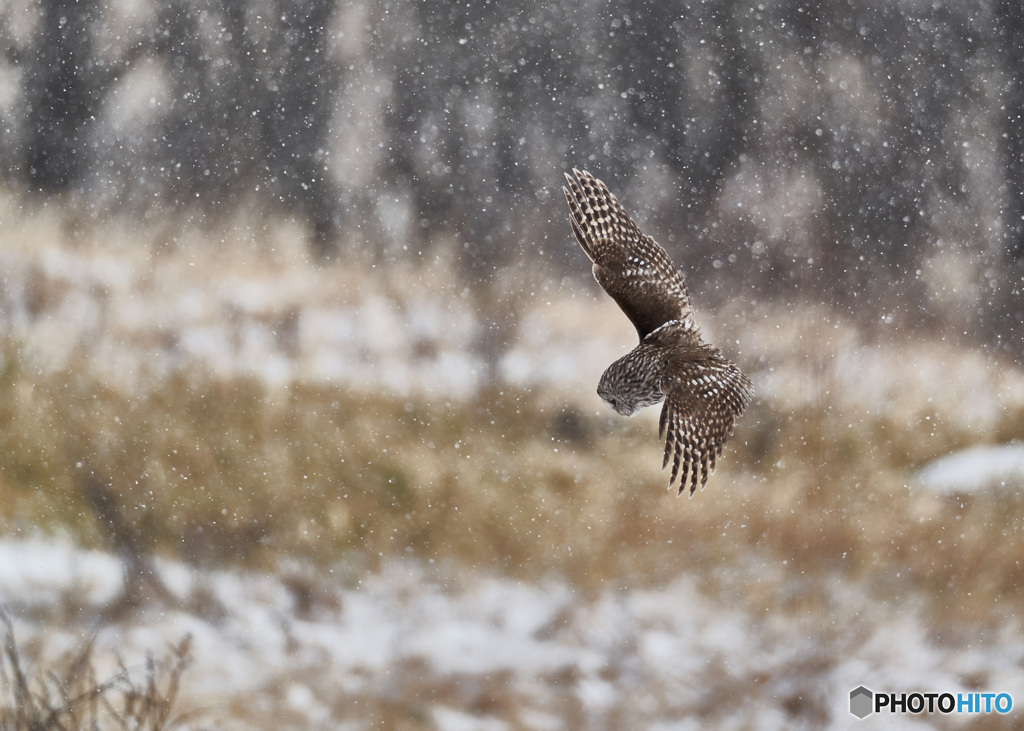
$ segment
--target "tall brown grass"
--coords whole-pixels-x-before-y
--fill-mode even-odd
[[[941,418],[926,441],[906,433],[893,417],[757,400],[745,416],[707,490],[691,500],[666,492],[654,419],[621,420],[544,391],[486,390],[465,401],[433,400],[302,384],[275,389],[251,378],[216,379],[185,371],[128,395],[87,374],[37,370],[9,343],[4,350],[0,386],[0,518],[6,528],[71,529],[84,544],[124,546],[126,533],[140,536],[133,550],[209,565],[275,566],[285,557],[325,566],[351,562],[367,567],[394,555],[453,562],[527,578],[557,574],[584,588],[653,585],[688,569],[713,577],[716,570],[755,560],[811,575],[872,577],[886,586],[925,589],[940,616],[985,620],[1024,601],[1020,488],[957,502],[914,488],[913,469],[925,459],[978,437]],[[97,515],[83,487],[83,472],[104,485],[120,518],[117,526]],[[1024,415],[1018,407],[989,429],[990,439],[1008,434]]]
[[[466,398],[409,389],[412,395],[297,379],[280,386],[188,359],[179,343],[192,315],[179,310],[164,331],[150,333],[130,308],[143,301],[154,311],[174,303],[179,290],[212,292],[196,317],[226,338],[238,338],[254,322],[280,336],[279,353],[299,363],[311,337],[298,326],[309,310],[381,296],[403,314],[431,296],[456,301],[463,287],[442,257],[421,269],[364,262],[325,271],[306,264],[277,229],[258,242],[186,231],[149,250],[128,245],[123,230],[61,243],[59,225],[33,218],[27,243],[0,242],[29,279],[24,293],[11,281],[0,282],[0,306],[24,296],[29,329],[0,338],[0,529],[6,534],[54,531],[121,554],[127,583],[115,611],[157,596],[211,618],[220,610],[211,596],[177,600],[163,590],[153,557],[166,555],[201,566],[279,569],[299,616],[341,605],[336,582],[401,556],[535,581],[557,575],[585,594],[663,584],[686,572],[725,606],[739,603],[766,619],[765,638],[792,636],[779,628],[811,618],[818,648],[800,655],[787,711],[817,726],[831,713],[816,681],[858,638],[831,621],[843,582],[897,608],[925,606],[930,631],[949,636],[977,624],[1004,627],[1024,610],[1021,484],[961,497],[929,494],[914,477],[928,460],[971,444],[1018,440],[1024,420],[1024,378],[1018,365],[952,343],[897,331],[871,330],[821,304],[734,302],[698,321],[753,377],[757,393],[706,490],[691,500],[666,491],[655,409],[629,421],[604,410],[592,389],[610,348],[627,347],[633,335],[613,305],[598,292],[530,276],[524,293],[499,293],[500,320],[516,325],[495,335],[526,348],[586,349],[578,384],[517,387],[497,380]],[[349,697],[323,684],[338,719],[356,705],[384,725],[427,728],[428,700],[509,718],[529,702],[500,675],[486,678],[430,677],[418,658],[391,670],[397,690],[386,697],[370,690]],[[126,685],[57,666],[33,675],[15,664],[7,654],[5,723],[16,724],[15,701],[37,718],[65,710],[65,697],[116,703],[151,696],[151,703],[113,706],[119,719],[172,698],[174,665]],[[586,716],[572,671],[544,679],[568,728],[583,728]],[[758,685],[717,666],[701,677],[709,698],[751,698]],[[94,294],[104,315],[84,334],[49,326]],[[235,307],[222,307],[229,276],[271,290],[284,271],[289,286]],[[235,699],[229,714],[244,719],[264,712]],[[513,289],[525,280],[514,272],[494,277],[495,286]],[[438,345],[426,340],[408,351],[429,362]],[[112,375],[110,353],[138,357]],[[130,257],[132,271],[90,265]],[[170,367],[139,368],[170,353],[177,359]],[[481,351],[499,377],[494,341]],[[471,307],[460,301],[445,312],[464,318]],[[714,719],[711,703],[684,712]],[[90,269],[82,282],[67,272],[72,266]],[[475,292],[471,302],[486,305],[487,293]]]

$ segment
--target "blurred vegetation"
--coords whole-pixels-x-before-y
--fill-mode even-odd
[[[1009,410],[984,434],[964,429],[950,412],[911,417],[933,425],[930,439],[913,435],[894,413],[870,417],[844,408],[807,408],[757,401],[743,422],[707,492],[690,501],[666,493],[654,423],[595,415],[550,394],[488,389],[465,401],[438,401],[299,384],[276,389],[245,378],[217,380],[187,371],[128,394],[83,373],[45,373],[34,368],[8,343],[0,383],[0,502],[5,533],[34,526],[73,531],[83,542],[175,557],[203,565],[239,564],[271,568],[293,558],[324,567],[370,565],[396,555],[479,567],[529,579],[558,574],[583,589],[655,585],[691,568],[727,581],[731,568],[756,564],[821,582],[828,573],[873,579],[884,593],[922,588],[941,617],[987,621],[1024,607],[1024,530],[1020,489],[953,500],[908,488],[911,470],[925,460],[976,440],[1002,441],[1016,435],[1024,409]],[[101,482],[117,516],[112,520],[90,503],[87,477]],[[770,581],[747,588],[768,604],[787,601],[785,583]]]
[[[463,247],[462,270],[474,284],[489,280],[493,267],[525,259],[545,269],[582,258],[565,240],[559,173],[573,166],[592,168],[624,200],[720,301],[740,291],[838,302],[869,319],[881,311],[910,325],[945,327],[1024,354],[1024,317],[1019,305],[1024,267],[1024,11],[1016,0],[980,2],[889,0],[664,3],[587,0],[565,7],[538,0],[474,3],[311,0],[181,0],[120,4],[85,0],[43,0],[0,5],[0,127],[0,178],[34,205],[68,204],[71,227],[84,227],[110,213],[167,219],[168,240],[183,220],[215,221],[244,208],[256,215],[292,215],[306,227],[316,257],[343,260],[368,248],[385,260],[421,257],[434,242],[455,240]],[[957,282],[935,276],[951,263],[962,272]]]
[[[739,601],[782,623],[811,615],[823,639],[853,642],[827,623],[830,582],[850,578],[882,601],[925,600],[935,631],[955,633],[961,622],[1006,626],[1024,611],[1024,484],[966,496],[927,494],[912,479],[916,467],[963,446],[1021,439],[1024,405],[1012,398],[990,422],[965,417],[972,388],[942,392],[958,376],[977,385],[976,361],[954,364],[966,339],[984,344],[985,362],[1024,357],[1024,5],[1014,1],[693,3],[587,0],[567,6],[532,0],[454,4],[437,0],[172,0],[162,3],[43,0],[0,4],[0,215],[4,250],[39,253],[18,276],[0,275],[0,528],[6,536],[49,530],[118,552],[125,565],[127,607],[162,591],[153,557],[173,557],[201,567],[330,568],[345,578],[395,557],[481,568],[531,580],[558,575],[583,592],[656,585],[689,571],[727,605]],[[565,222],[560,173],[575,166],[596,172],[684,268],[700,312],[719,310],[715,343],[737,343],[759,393],[705,493],[688,502],[666,491],[653,419],[620,420],[552,389],[523,390],[502,383],[500,365],[539,293],[559,307],[563,273],[582,283],[587,269]],[[299,380],[276,386],[255,377],[210,374],[181,344],[189,315],[139,324],[123,314],[161,289],[206,290],[153,265],[138,288],[118,285],[121,270],[75,280],[91,254],[139,263],[196,247],[217,253],[174,261],[181,270],[230,272],[259,289],[298,259],[279,234],[299,226],[317,263],[338,262],[328,277],[290,270],[321,298],[265,302],[265,323],[287,359],[301,355],[305,310],[374,293],[406,315],[422,301],[464,298],[478,331],[471,344],[488,385],[467,398],[389,393]],[[175,685],[97,683],[86,651],[64,669],[22,681],[13,636],[8,630],[0,726],[17,728],[99,706],[148,729],[145,713],[169,707]],[[902,342],[885,367],[898,372],[930,338],[938,377],[885,380],[851,357],[841,378],[830,367],[869,341],[893,335]],[[17,338],[94,304],[94,331],[52,330],[71,362],[56,366]],[[234,319],[234,326],[212,328],[238,357],[246,310],[218,292],[202,304],[200,317]],[[142,372],[128,385],[89,350],[121,338]],[[856,333],[849,342],[793,326],[821,307]],[[842,392],[861,377],[885,392],[881,407],[860,405]],[[720,669],[706,678],[717,698],[751,693]],[[292,575],[297,606],[316,604],[319,579]],[[396,668],[396,682],[418,687],[422,668]],[[586,307],[573,312],[585,328],[603,326]],[[433,342],[426,336],[411,348],[432,363]],[[82,256],[47,260],[51,242]],[[841,656],[821,651],[797,675]],[[185,654],[177,651],[169,676],[177,682]],[[386,274],[364,282],[367,267]],[[406,707],[381,710],[399,720]]]
[[[0,728],[4,731],[81,731],[101,729],[132,731],[167,731],[178,728],[199,728],[194,722],[197,713],[183,714],[175,711],[181,678],[190,663],[190,637],[170,647],[167,656],[159,661],[148,657],[142,679],[121,663],[113,677],[101,680],[91,639],[52,665],[34,667],[17,641],[10,618],[0,610],[3,649],[0,655]]]

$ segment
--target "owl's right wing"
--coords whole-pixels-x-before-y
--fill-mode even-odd
[[[703,488],[719,457],[736,421],[752,397],[752,384],[736,365],[727,360],[712,346],[705,346],[707,357],[671,356],[662,384],[665,399],[660,418],[659,437],[665,439],[663,469],[671,462],[670,488],[679,480],[679,495],[689,483],[691,497],[699,485]]]
[[[648,236],[644,235],[604,184],[589,173],[573,169],[575,178],[566,173],[568,188],[562,187],[571,212],[570,222],[576,239],[592,261],[595,278],[634,324],[641,340],[666,322],[677,320],[693,328],[693,315],[683,277],[664,249]]]

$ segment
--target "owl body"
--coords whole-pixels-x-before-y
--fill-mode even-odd
[[[655,405],[663,401],[664,395],[661,384],[664,371],[664,360],[657,351],[656,347],[642,344],[625,356],[612,363],[602,375],[597,390],[598,395],[614,410],[621,415],[631,416],[644,407]]]
[[[597,391],[599,396],[621,415],[632,416],[642,408],[659,404],[665,399],[665,384],[671,382],[672,374],[670,354],[675,353],[677,358],[697,360],[707,356],[706,347],[700,340],[699,332],[690,325],[678,320],[673,320],[662,325],[658,329],[644,337],[640,344],[629,353],[611,364],[601,377]]]
[[[718,349],[704,342],[696,325],[682,273],[674,265],[667,253],[650,237],[643,234],[603,183],[588,173],[574,170],[575,178],[566,174],[569,187],[563,189],[571,212],[570,221],[575,237],[592,262],[595,279],[620,307],[636,328],[641,342],[630,353],[611,364],[601,377],[597,392],[616,412],[630,417],[640,409],[663,402],[659,432],[665,443],[663,469],[671,462],[670,487],[679,479],[679,494],[689,484],[691,497],[699,484],[703,488],[738,418],[752,396],[752,384],[736,365],[726,359]]]

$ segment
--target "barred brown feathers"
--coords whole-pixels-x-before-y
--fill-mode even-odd
[[[750,380],[716,348],[704,342],[694,320],[684,278],[661,246],[641,231],[604,184],[589,173],[573,169],[575,177],[565,174],[568,186],[563,188],[570,211],[570,221],[574,236],[593,263],[593,275],[636,327],[641,343],[631,352],[613,363],[602,376],[597,393],[619,413],[630,416],[643,407],[663,402],[658,436],[665,441],[663,468],[671,464],[669,488],[678,482],[680,495],[688,484],[690,495],[705,485],[738,418],[753,395]]]

